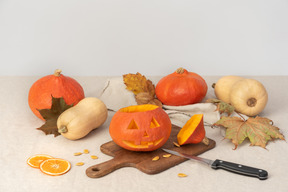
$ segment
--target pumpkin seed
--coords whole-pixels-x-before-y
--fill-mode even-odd
[[[88,149],[84,149],[83,153],[86,154],[88,154],[90,151]]]
[[[171,157],[171,154],[164,154],[163,157],[166,158]]]
[[[78,152],[74,153],[74,156],[78,156],[82,154],[81,152]]]
[[[180,145],[178,143],[174,142],[173,143],[176,147],[180,147]]]
[[[94,159],[98,159],[98,156],[92,155],[91,154],[91,158]]]
[[[186,177],[189,176],[183,173],[178,173],[178,177]]]
[[[155,156],[152,160],[152,161],[156,161],[160,159],[160,157],[159,156]]]
[[[84,162],[80,162],[76,163],[76,166],[80,166],[84,165]]]

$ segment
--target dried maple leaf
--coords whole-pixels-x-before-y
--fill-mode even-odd
[[[142,92],[147,92],[152,96],[154,97],[155,93],[155,87],[151,81],[146,79],[146,77],[137,72],[136,74],[129,74],[123,75],[123,79],[125,86],[126,84],[126,89],[131,91],[136,95]]]
[[[279,132],[279,128],[274,126],[273,125],[271,120],[270,119],[257,116],[256,118],[251,117],[246,120],[241,119],[243,118],[235,117],[230,117],[222,116],[220,120],[215,123],[214,125],[218,126],[222,126],[226,128],[226,133],[225,138],[230,139],[231,139],[233,144],[235,145],[235,150],[247,137],[250,141],[252,146],[260,146],[264,148],[265,148],[267,143],[269,140],[278,139],[285,140],[283,135]]]
[[[210,103],[212,103],[217,105],[217,109],[215,110],[219,111],[220,114],[224,113],[228,113],[227,114],[229,117],[235,110],[235,108],[231,105],[225,102],[218,99],[209,99],[205,102]]]
[[[137,72],[136,74],[129,74],[123,75],[123,80],[127,90],[129,90],[133,92],[135,96],[135,99],[138,105],[145,104],[152,104],[157,105],[160,107],[162,107],[162,103],[157,99],[155,97],[155,87],[152,82],[153,81],[149,80],[143,75]]]
[[[51,109],[42,109],[38,110],[43,118],[45,119],[45,123],[40,127],[36,129],[43,131],[46,135],[50,134],[54,134],[54,138],[55,137],[61,134],[58,131],[57,124],[57,120],[60,114],[69,108],[73,106],[71,105],[67,105],[62,97],[60,98],[54,98],[52,95],[52,104]]]

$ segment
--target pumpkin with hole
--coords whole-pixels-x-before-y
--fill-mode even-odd
[[[93,130],[101,126],[106,120],[108,115],[108,111],[106,105],[99,99],[95,97],[87,97],[82,99],[78,104],[66,110],[58,117],[57,122],[58,132],[63,136],[68,139],[73,140],[81,139],[87,135]]]
[[[255,116],[264,110],[268,101],[268,94],[263,84],[255,79],[249,79],[240,77],[231,79],[230,76],[224,76],[217,81],[214,87],[214,91],[217,98],[225,102],[230,103],[234,107],[236,111],[248,116]],[[222,82],[226,82],[230,86],[224,86],[226,85]],[[222,96],[227,95],[224,97]]]
[[[179,106],[197,103],[201,101],[206,96],[207,90],[207,85],[204,79],[199,75],[192,72],[188,72],[186,69],[180,68],[175,71],[175,72],[164,77],[157,83],[155,90],[156,95],[159,100],[165,105],[175,106]]]
[[[161,107],[154,105],[149,104],[140,105],[130,106],[123,108],[117,111],[112,118],[109,128],[109,132],[112,139],[115,143],[125,149],[133,151],[153,151],[159,148],[164,145],[170,136],[172,125],[169,117],[166,113]]]
[[[55,70],[55,73],[52,75],[48,75],[39,79],[35,82],[34,82],[29,91],[28,100],[29,106],[33,113],[40,119],[44,120],[40,114],[38,110],[43,109],[50,109],[52,104],[52,99],[51,94],[55,98],[59,98],[63,97],[67,105],[75,105],[81,100],[85,97],[83,88],[76,80],[70,77],[62,75],[60,70]]]

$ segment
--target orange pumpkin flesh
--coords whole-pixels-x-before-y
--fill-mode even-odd
[[[163,109],[155,105],[147,104],[143,105],[138,105],[126,107],[121,109],[116,112],[112,118],[109,128],[109,132],[112,139],[116,144],[128,150],[135,151],[152,151],[157,149],[164,145],[168,139],[170,135],[171,131],[171,123],[170,119]]]
[[[192,72],[188,72],[186,69],[180,68],[175,71],[175,72],[164,77],[157,83],[155,90],[156,95],[159,100],[165,105],[178,106],[192,104],[200,102],[205,96],[207,92],[207,85],[204,79],[199,75]]]
[[[67,105],[75,105],[84,98],[84,91],[80,84],[74,79],[70,77],[62,75],[60,70],[56,70],[53,75],[48,75],[37,80],[31,87],[29,91],[28,100],[29,106],[33,113],[38,117],[43,120],[43,118],[40,114],[38,110],[41,109],[50,109],[52,104],[52,97],[59,98],[63,97]]]
[[[203,114],[195,114],[197,115],[193,115],[186,123],[179,132],[177,136],[178,143],[179,145],[192,144],[196,144],[202,142],[205,137],[205,132],[203,120]]]

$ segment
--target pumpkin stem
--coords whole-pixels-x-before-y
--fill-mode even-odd
[[[240,113],[236,111],[235,112],[243,119],[244,123],[246,121],[245,117],[242,116],[241,113]]]
[[[257,99],[253,98],[249,98],[247,101],[247,105],[250,107],[254,107],[257,103]]]
[[[185,69],[181,67],[177,69],[176,72],[178,74],[183,74],[185,70]]]
[[[208,146],[210,142],[208,138],[205,136],[203,140],[201,142],[206,145]]]
[[[59,77],[61,74],[62,70],[60,69],[56,69],[54,73],[54,76]]]
[[[68,132],[68,130],[66,126],[64,125],[63,125],[59,128],[58,129],[59,134],[60,133],[64,133]]]

